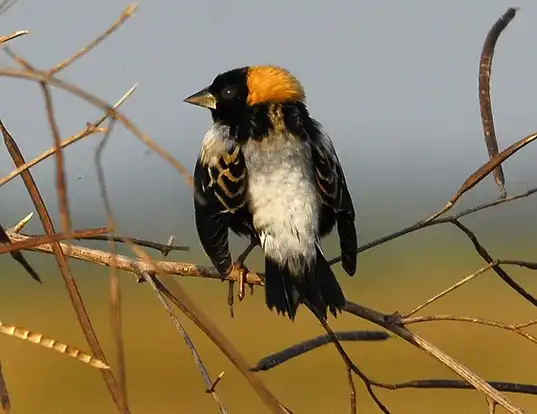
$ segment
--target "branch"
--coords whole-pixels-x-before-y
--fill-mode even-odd
[[[333,341],[327,333],[296,344],[279,352],[269,355],[260,360],[251,370],[255,372],[269,370],[291,359],[330,343]],[[334,332],[335,337],[340,341],[349,341],[353,342],[370,341],[382,341],[391,337],[386,332],[376,331],[344,331],[342,332]]]
[[[516,13],[517,9],[513,8],[509,8],[491,28],[485,40],[480,61],[479,80],[479,96],[483,130],[485,140],[490,159],[494,159],[498,154],[498,143],[495,132],[490,94],[490,80],[492,69],[492,64],[496,43],[499,37],[503,31],[514,18]],[[495,179],[501,193],[501,198],[506,197],[505,181],[504,172],[500,163],[493,171]]]
[[[523,411],[514,405],[508,398],[497,391],[489,384],[466,367],[440,350],[420,336],[412,332],[402,325],[397,315],[386,315],[360,305],[348,301],[345,310],[349,313],[372,322],[389,330],[409,343],[415,346],[436,359],[456,373],[474,387],[512,413],[523,414]]]
[[[87,313],[81,296],[76,283],[71,273],[65,256],[58,242],[53,242],[50,246],[54,255],[64,281],[81,328],[93,354],[98,358],[107,363],[106,359]],[[32,200],[41,221],[46,234],[50,236],[55,233],[55,229],[42,197],[32,176],[28,170],[20,174]],[[111,370],[101,370],[102,375],[108,387],[110,393],[118,408],[127,406]],[[16,166],[22,165],[25,161],[14,139],[3,126],[0,122],[6,146]],[[128,414],[130,410],[126,409],[122,412]]]
[[[215,381],[212,381],[208,372],[193,342],[173,311],[166,297],[163,293],[166,289],[157,278],[149,274],[139,275],[144,278],[149,284],[170,317],[174,325],[184,340],[187,346],[191,352],[197,366],[200,371],[203,380],[206,386],[206,392],[210,394],[215,400],[220,410],[221,414],[227,414],[227,411],[224,406],[215,390],[217,384],[219,383],[223,376],[223,372],[219,375]]]

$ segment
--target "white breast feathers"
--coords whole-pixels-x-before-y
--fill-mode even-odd
[[[293,136],[277,135],[258,141],[250,140],[242,147],[248,171],[248,184],[249,208],[253,215],[254,226],[259,232],[265,254],[282,265],[288,263],[290,271],[296,274],[303,274],[304,265],[313,263],[316,254],[315,246],[318,241],[318,220],[321,208],[314,183],[311,162],[311,151],[308,143],[304,142]]]

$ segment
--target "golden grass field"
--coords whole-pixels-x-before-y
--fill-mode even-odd
[[[128,398],[133,413],[217,413],[216,403],[204,390],[204,385],[187,348],[148,286],[136,283],[132,276],[121,273],[128,382]],[[437,228],[410,235],[361,255],[358,274],[352,279],[341,274],[340,279],[349,299],[384,312],[407,311],[481,266],[484,262],[468,246],[467,240],[455,231]],[[0,357],[15,413],[115,413],[115,408],[98,371],[61,355],[11,337],[0,336]],[[294,323],[265,309],[261,287],[235,307],[235,319],[229,317],[226,301],[227,285],[216,281],[197,279],[179,280],[253,365],[262,357],[296,342],[323,333],[319,325],[303,308]],[[44,276],[44,286],[35,285],[6,255],[2,257],[1,321],[26,327],[88,350],[52,258],[28,252],[29,258]],[[537,383],[537,372],[534,366],[536,346],[527,340],[494,328],[451,322],[434,322],[410,327],[487,379]],[[343,364],[334,348],[324,347],[260,375],[281,401],[297,413],[349,413],[348,389]],[[511,292],[497,276],[489,272],[422,311],[420,315],[446,313],[480,317],[508,322],[521,322],[535,317],[532,306]],[[394,338],[382,343],[347,343],[345,347],[363,371],[376,380],[392,382],[423,378],[457,378],[447,368],[401,340]],[[378,394],[393,413],[487,413],[486,399],[475,391],[429,390],[378,390]],[[239,373],[204,335],[180,315],[212,375],[226,371],[217,389],[230,414],[268,412]],[[100,267],[70,262],[88,309],[109,359],[113,351],[109,324],[108,271]],[[509,247],[500,240],[482,240],[512,258],[515,251],[519,257],[531,258],[533,248],[530,242]],[[330,322],[334,329],[375,329],[373,325],[346,314]],[[528,289],[537,291],[537,283],[531,271],[512,269],[511,274]],[[359,413],[378,412],[357,379]],[[511,395],[512,400],[530,412],[537,410],[537,396]],[[169,259],[206,261],[196,253],[175,253]],[[249,266],[255,269],[257,255]]]

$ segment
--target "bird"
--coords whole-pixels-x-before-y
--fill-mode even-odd
[[[336,318],[346,304],[345,296],[320,246],[320,241],[336,228],[339,235],[342,267],[349,276],[354,276],[357,265],[358,236],[355,225],[355,210],[342,167],[332,141],[319,122],[310,116],[303,87],[299,80],[285,68],[273,65],[239,67],[218,74],[209,86],[185,98],[184,102],[210,110],[213,123],[204,136],[194,170],[194,211],[196,227],[201,246],[223,279],[233,271],[235,264],[232,260],[228,242],[229,230],[261,247],[265,260],[265,301],[268,308],[294,321],[300,304],[304,304],[319,318],[326,320],[328,310]]]

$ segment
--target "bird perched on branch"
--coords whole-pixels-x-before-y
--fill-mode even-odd
[[[227,276],[234,268],[228,245],[228,229],[261,245],[265,258],[265,285],[266,305],[294,320],[299,304],[304,303],[320,318],[327,319],[327,308],[335,317],[345,304],[345,297],[320,247],[320,240],[336,226],[339,234],[343,268],[351,276],[355,273],[357,258],[357,236],[355,228],[355,213],[343,172],[332,142],[318,122],[311,118],[305,103],[305,93],[299,81],[285,69],[273,66],[254,66],[238,68],[219,74],[208,87],[186,98],[185,102],[210,109],[213,123],[204,138],[194,172],[195,192],[202,197],[194,197],[196,226],[202,246],[216,268],[223,277]]]

